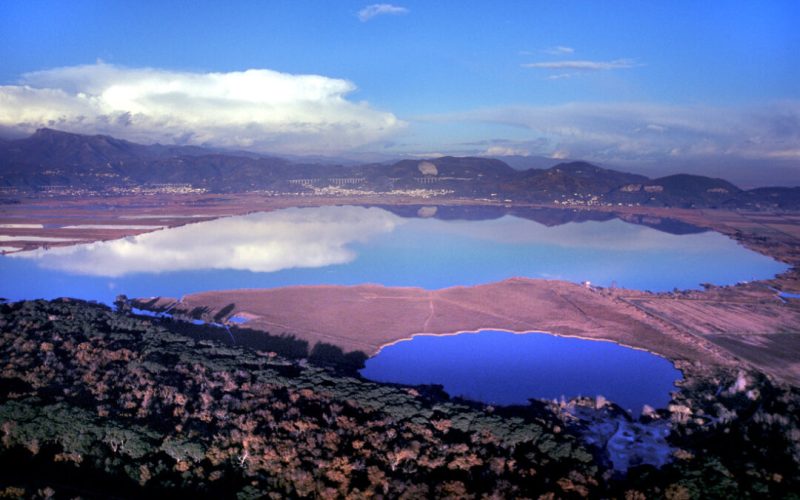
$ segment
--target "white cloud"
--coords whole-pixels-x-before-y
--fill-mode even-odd
[[[551,75],[546,78],[548,80],[559,80],[571,78],[577,75],[577,73],[558,73],[560,74],[555,74]]]
[[[115,277],[136,273],[155,273],[207,269],[228,269],[258,272],[270,272],[293,268],[311,268],[348,263],[357,257],[350,244],[367,241],[378,235],[391,232],[403,222],[401,218],[381,209],[356,207],[327,207],[321,208],[293,209],[213,220],[106,242],[101,242],[12,254],[14,258],[33,259],[44,267],[83,275]]]
[[[372,4],[361,9],[357,14],[360,21],[365,22],[379,15],[401,15],[406,14],[409,12],[407,8],[390,4]]]
[[[406,125],[391,113],[377,110],[365,103],[348,100],[347,96],[357,89],[352,82],[316,75],[296,75],[261,69],[222,73],[193,73],[144,68],[127,68],[101,63],[34,72],[23,75],[20,85],[0,86],[0,126],[27,133],[44,126],[80,133],[104,133],[140,142],[185,143],[240,148],[274,152],[327,153],[342,151],[387,139]]]
[[[518,148],[503,146],[491,146],[482,153],[483,156],[529,156],[531,152],[526,149],[522,148]]]
[[[610,61],[571,60],[530,63],[522,64],[523,67],[530,68],[534,68],[558,70],[597,71],[604,71],[618,69],[625,69],[637,66],[636,62],[631,59],[617,59]]]
[[[501,146],[509,148],[527,147],[532,154],[558,157],[567,152],[569,157],[600,161],[647,161],[668,158],[701,158],[705,157],[762,159],[769,158],[796,158],[797,146],[800,142],[800,101],[784,101],[776,103],[747,107],[683,106],[642,103],[574,103],[552,106],[519,106],[478,109],[466,112],[417,118],[432,123],[487,123],[527,129],[536,135],[520,142],[508,141]],[[545,139],[534,149],[529,147],[533,138]]]
[[[560,45],[545,49],[541,52],[548,54],[555,55],[571,54],[575,52],[575,49],[567,46]]]
[[[439,152],[424,152],[422,153],[414,153],[404,155],[413,158],[420,158],[424,159],[437,158],[441,158],[449,155]]]
[[[788,159],[800,159],[800,149],[792,149],[772,151],[767,155],[769,158]]]

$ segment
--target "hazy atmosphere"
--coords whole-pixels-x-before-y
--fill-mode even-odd
[[[541,158],[580,159],[655,176],[682,171],[724,177],[742,185],[795,184],[800,176],[800,67],[799,5],[794,1],[643,4],[624,2],[513,2],[476,6],[455,2],[411,2],[366,5],[358,2],[237,2],[235,9],[212,2],[188,5],[172,2],[147,10],[124,3],[9,1],[0,8],[0,126],[7,137],[20,137],[44,126],[72,132],[109,135],[143,143],[192,144],[276,154],[322,155],[370,161],[449,154],[528,158],[519,164],[540,167]]]

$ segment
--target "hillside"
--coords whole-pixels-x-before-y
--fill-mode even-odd
[[[635,174],[625,173],[601,168],[586,162],[571,162],[556,165],[546,170],[529,170],[523,173],[519,182],[523,189],[529,193],[546,198],[557,198],[564,194],[573,196],[578,195],[592,195],[605,194],[621,185],[648,181],[647,177]]]
[[[736,206],[743,191],[728,181],[697,175],[677,174],[654,179],[622,184],[608,193],[607,199],[615,202],[684,207],[703,206],[717,207]]]
[[[128,193],[144,188],[171,189],[177,187],[215,193],[266,191],[278,193],[313,193],[322,188],[348,189],[366,193],[425,190],[458,197],[579,205],[641,204],[654,206],[800,209],[800,190],[796,188],[760,188],[745,192],[725,180],[681,173],[652,180],[642,175],[606,169],[581,161],[561,163],[546,169],[517,170],[500,160],[481,157],[446,157],[423,160],[403,160],[389,164],[333,165],[233,152],[224,152],[193,146],[142,145],[106,136],[86,136],[41,128],[29,138],[0,142],[0,187],[5,193],[32,194],[44,192],[53,194]]]

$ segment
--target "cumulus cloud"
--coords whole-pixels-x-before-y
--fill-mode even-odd
[[[361,9],[357,14],[360,21],[365,22],[379,15],[400,15],[407,14],[408,10],[407,8],[390,4],[372,4]]]
[[[625,69],[634,67],[638,64],[632,59],[618,59],[609,61],[573,60],[553,61],[521,64],[525,68],[536,68],[558,70],[597,71],[605,71],[617,69]]]
[[[353,243],[364,242],[378,235],[391,232],[403,222],[401,218],[381,209],[356,207],[328,207],[324,208],[294,209],[214,220],[140,235],[118,240],[18,253],[12,257],[35,260],[43,267],[83,275],[116,277],[137,273],[154,273],[208,269],[225,269],[270,272],[293,268],[313,268],[351,262],[357,255],[350,247]]]
[[[242,148],[273,152],[308,153],[328,153],[341,151],[385,140],[406,125],[391,113],[377,110],[363,102],[356,102],[346,98],[357,88],[352,82],[318,75],[296,75],[261,69],[222,73],[181,72],[147,68],[128,68],[102,63],[60,68],[24,74],[19,85],[0,86],[0,128],[28,132],[44,126],[80,133],[104,133],[140,142],[183,143]]]
[[[641,103],[572,103],[554,106],[521,106],[489,108],[454,114],[430,116],[420,118],[432,122],[489,123],[527,129],[544,141],[530,153],[540,155],[559,155],[601,161],[633,161],[684,158],[724,157],[733,158],[795,158],[800,140],[800,101],[785,101],[777,103],[748,107],[682,106]],[[516,147],[512,141],[504,147]]]

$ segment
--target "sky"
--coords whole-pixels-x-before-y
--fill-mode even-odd
[[[800,2],[794,1],[624,1],[501,1],[481,3],[456,1],[376,3],[352,1],[239,1],[230,3],[194,1],[83,1],[4,0],[0,5],[0,133],[8,137],[25,135],[43,126],[81,133],[101,133],[145,143],[194,144],[280,154],[309,154],[359,158],[458,155],[516,156],[583,159],[644,172],[678,169],[757,180],[767,176],[781,183],[800,184]]]

